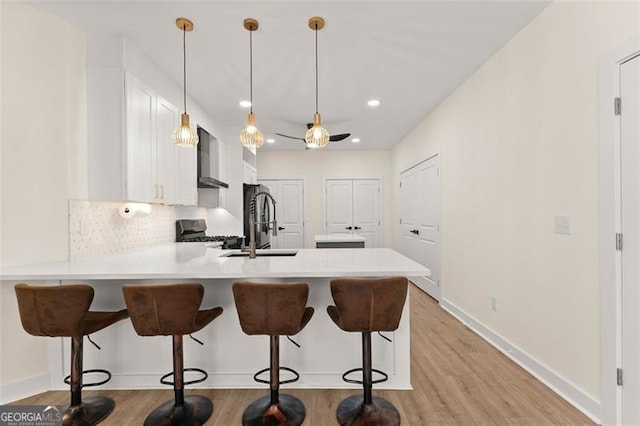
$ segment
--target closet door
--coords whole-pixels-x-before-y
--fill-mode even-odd
[[[326,221],[325,226],[326,234],[355,234],[366,238],[365,247],[369,248],[382,247],[381,198],[380,179],[326,179],[325,184],[325,215]]]
[[[431,270],[431,275],[427,277],[420,277],[413,281],[422,289],[438,300],[441,292],[440,286],[441,274],[441,234],[440,230],[441,214],[441,189],[439,163],[439,156],[434,156],[420,163],[401,173],[400,178],[401,185],[400,190],[400,223],[399,248],[402,253]]]

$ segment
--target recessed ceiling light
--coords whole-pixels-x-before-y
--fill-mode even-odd
[[[251,102],[247,100],[241,100],[239,103],[241,107],[246,108],[252,107],[251,106]]]
[[[367,102],[368,106],[372,107],[376,107],[380,105],[380,101],[376,99],[372,99]]]
[[[352,138],[351,141],[353,143],[358,143],[360,142],[360,138]]]
[[[275,139],[267,139],[266,142],[269,143],[275,143]]]

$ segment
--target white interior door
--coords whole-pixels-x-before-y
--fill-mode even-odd
[[[366,238],[365,248],[382,247],[379,229],[381,225],[380,218],[380,184],[378,179],[358,179],[353,181],[353,233]]]
[[[436,155],[401,173],[400,199],[401,203],[400,248],[402,253],[430,269],[431,275],[427,277],[418,277],[412,280],[418,286],[433,297],[439,300],[440,296],[441,262],[441,237],[440,233],[441,211],[441,187],[439,165],[439,156]]]
[[[371,179],[325,179],[325,234],[356,234],[366,238],[365,247],[369,248],[382,247],[383,243],[382,238],[381,202],[382,198],[380,179],[375,178]]]
[[[305,248],[304,233],[304,181],[300,179],[282,180],[261,180],[258,182],[268,187],[271,194],[276,199],[276,212],[278,228],[278,235],[271,239],[272,248],[288,249]]]
[[[326,181],[326,204],[325,208],[326,220],[326,234],[347,233],[352,233],[353,227],[353,182],[351,179],[345,180],[331,179]]]
[[[623,373],[622,398],[622,424],[640,424],[640,342],[640,290],[640,120],[640,56],[620,65],[620,90],[622,105],[620,118],[621,130],[621,215],[623,241],[622,256],[622,368]]]
[[[418,229],[418,204],[416,195],[418,191],[417,182],[418,175],[417,168],[412,168],[400,174],[400,211],[401,215],[400,224],[400,252],[406,256],[418,262],[417,253],[418,253],[417,242],[414,232]]]

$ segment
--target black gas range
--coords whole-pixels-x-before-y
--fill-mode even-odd
[[[209,236],[205,234],[207,228],[205,219],[182,219],[180,220],[176,220],[176,242],[223,242],[222,249],[239,249],[243,246],[244,237],[231,235]]]

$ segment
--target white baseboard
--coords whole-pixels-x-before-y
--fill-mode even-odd
[[[429,295],[433,298],[439,301],[441,296],[440,293],[440,288],[436,285],[430,280],[424,277],[411,277],[410,281],[420,289]]]
[[[0,404],[5,404],[44,392],[50,390],[50,373],[46,373],[41,375],[36,376],[9,383],[4,383],[0,384]]]
[[[444,298],[440,299],[440,306],[493,346],[544,384],[599,425],[600,403],[572,383],[556,373],[484,325]]]

